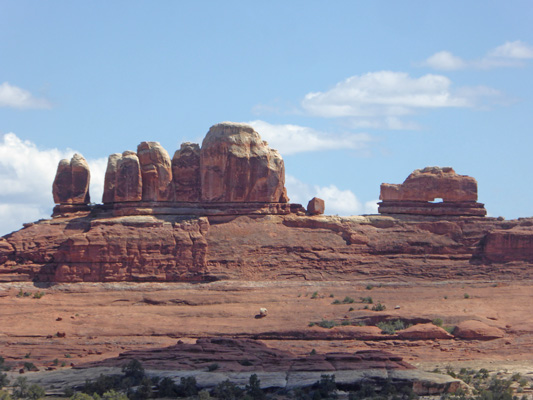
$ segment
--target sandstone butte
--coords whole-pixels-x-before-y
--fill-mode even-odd
[[[136,150],[109,155],[102,204],[89,205],[89,166],[80,154],[60,162],[53,185],[54,211],[52,219],[25,224],[24,228],[0,238],[0,281],[84,282],[133,281],[184,281],[301,279],[314,280],[360,279],[367,277],[393,280],[403,276],[413,280],[469,278],[531,278],[533,254],[533,219],[504,220],[485,216],[484,205],[477,202],[477,183],[474,178],[458,174],[450,167],[429,167],[415,171],[401,184],[381,184],[379,215],[341,217],[324,215],[324,201],[316,198],[310,200],[306,210],[300,204],[290,204],[285,187],[284,163],[279,153],[269,147],[251,127],[244,124],[221,123],[211,127],[202,144],[184,143],[172,158],[157,142],[142,142]]]
[[[206,388],[230,376],[245,383],[251,371],[257,371],[266,386],[287,388],[316,382],[322,373],[335,372],[339,382],[352,383],[364,379],[408,381],[418,394],[454,392],[461,382],[417,371],[401,357],[438,360],[468,359],[470,354],[484,353],[496,360],[511,355],[524,360],[532,346],[529,322],[521,323],[524,304],[514,310],[490,296],[484,300],[477,288],[473,316],[457,298],[462,282],[525,282],[533,276],[533,217],[508,221],[487,216],[483,204],[477,202],[477,180],[457,173],[450,167],[429,167],[412,172],[402,184],[381,184],[379,214],[344,217],[324,215],[325,201],[313,197],[306,208],[288,201],[283,160],[249,125],[222,122],[211,127],[202,145],[186,142],[171,157],[158,142],[142,142],[136,150],[109,155],[102,204],[89,204],[90,167],[80,154],[59,163],[52,190],[55,207],[51,219],[24,224],[24,228],[0,238],[0,284],[6,289],[0,296],[8,307],[17,307],[31,318],[22,323],[17,310],[0,315],[0,342],[10,365],[19,366],[28,359],[54,370],[53,360],[70,348],[78,367],[99,374],[104,368],[115,368],[131,358],[141,359],[149,368],[162,369],[175,380],[193,371]],[[378,313],[360,307],[346,311],[322,295],[310,308],[308,300],[295,295],[296,287],[327,281],[330,288],[348,296],[358,283],[370,280],[386,284],[373,292],[389,303],[406,301],[398,281],[414,285],[424,305]],[[50,380],[47,389],[91,377],[91,373],[60,370],[43,377],[35,374],[32,381]],[[37,303],[10,295],[31,282],[38,286],[52,285],[46,301]],[[395,334],[383,334],[377,323],[397,319],[415,325]],[[349,323],[329,330],[308,324],[321,316]],[[458,325],[453,335],[429,322],[438,315]],[[243,317],[251,307],[268,306],[271,311],[265,319]],[[203,371],[198,356],[206,363],[219,362],[221,376]],[[117,289],[87,286],[92,282],[115,282]],[[174,306],[195,308],[174,319]],[[439,288],[438,282],[453,286],[454,299],[445,304],[450,287]],[[136,305],[173,308],[160,314]],[[208,283],[204,285],[166,287],[177,282]],[[286,298],[289,291],[293,297],[289,305],[272,298]],[[528,288],[518,287],[514,291],[526,299]],[[321,353],[308,357],[310,346],[317,347]],[[250,300],[250,287],[262,296]],[[273,341],[274,349],[254,340]],[[190,343],[169,342],[179,336]],[[219,291],[215,300],[207,287]],[[98,339],[100,335],[114,338],[109,342]],[[60,315],[73,312],[65,322]],[[497,294],[503,288],[490,289]],[[295,350],[299,357],[285,350]]]

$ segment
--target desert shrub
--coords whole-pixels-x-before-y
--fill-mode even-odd
[[[454,330],[455,330],[455,326],[445,326],[443,327],[448,333],[453,334]]]
[[[179,386],[177,384],[176,391],[178,397],[189,397],[196,396],[198,393],[197,382],[195,376],[190,376],[188,377],[181,377]]]
[[[83,392],[87,394],[94,395],[95,393],[99,395],[103,395],[104,393],[114,389],[122,389],[125,383],[130,383],[128,382],[124,382],[124,377],[117,375],[105,375],[101,374],[95,381],[87,380],[81,390]]]
[[[370,284],[366,286],[367,291],[368,290],[371,290],[373,287],[373,285],[370,285]]]
[[[354,311],[354,308],[352,307],[350,307],[348,311],[349,312]]]
[[[318,291],[316,291],[311,295],[311,299],[315,299],[318,298]]]
[[[143,366],[138,360],[134,359],[127,364],[122,368],[122,372],[124,373],[124,377],[130,380],[133,386],[137,385],[142,381],[145,376],[145,372]]]
[[[342,304],[340,300],[337,299],[333,301],[332,304],[337,305]]]
[[[8,391],[0,390],[0,400],[12,400],[12,398]]]
[[[153,393],[152,388],[152,381],[147,377],[143,377],[140,383],[134,391],[130,389],[128,392],[127,398],[134,400],[145,400],[151,397]]]
[[[0,373],[0,389],[4,388],[5,387],[9,384],[9,379],[7,378],[7,374],[3,373]]]
[[[70,396],[69,395],[70,400],[95,400],[95,398],[94,397],[82,392],[75,392],[75,393]]]
[[[366,297],[360,297],[361,302],[364,303],[369,304],[373,304],[373,300],[372,297],[368,296]]]
[[[328,320],[322,319],[320,322],[316,323],[319,327],[330,329],[338,325],[338,324],[336,321],[332,320]]]
[[[35,363],[29,362],[25,362],[23,368],[28,371],[38,371],[38,368],[33,364]]]
[[[471,296],[467,293],[464,293],[464,295],[463,295],[465,299],[471,298],[469,297]]]
[[[399,319],[394,320],[384,321],[383,321],[376,324],[376,326],[382,330],[382,333],[387,334],[395,334],[396,331],[405,329],[406,327],[403,321]]]
[[[333,399],[337,397],[337,388],[335,380],[335,375],[321,375],[320,381],[316,384],[319,395],[320,393],[320,398],[325,399]]]
[[[342,326],[347,326],[351,325],[351,322],[347,320],[343,320],[341,323]]]
[[[42,387],[37,384],[32,384],[28,387],[27,391],[27,395],[26,398],[32,400],[36,400],[40,399],[45,396],[45,391]]]
[[[432,323],[437,326],[441,327],[443,324],[443,320],[440,318],[437,318],[433,319]]]
[[[257,376],[256,374],[252,374],[249,379],[249,383],[245,386],[246,394],[249,396],[254,400],[261,400],[265,398],[265,394],[262,390],[260,386],[260,381]]]
[[[253,364],[250,360],[246,359],[244,360],[239,361],[239,364],[243,366],[252,366]]]
[[[212,399],[209,392],[206,390],[201,390],[198,394],[198,400],[208,400]]]
[[[355,302],[356,301],[352,298],[348,296],[347,296],[343,299],[343,303],[346,304],[350,304]]]
[[[386,308],[387,307],[383,304],[379,302],[371,308],[373,309],[371,310],[376,311],[384,311]]]
[[[105,392],[102,397],[102,400],[128,400],[128,398],[125,394],[118,392],[114,390],[110,390],[110,391]]]
[[[42,298],[45,294],[45,292],[36,292],[33,294],[33,298],[38,299]]]
[[[215,397],[221,400],[236,400],[240,398],[244,391],[228,379],[220,383],[213,389],[211,394]]]
[[[348,400],[356,400],[371,399],[375,397],[377,395],[374,386],[368,383],[362,383],[360,387],[357,391],[350,392],[348,398]]]
[[[158,389],[158,397],[176,397],[176,392],[177,386],[171,378],[167,377],[165,377],[159,382]]]
[[[12,393],[15,398],[23,398],[27,397],[27,396],[29,385],[27,382],[27,378],[25,377],[18,377],[15,382],[13,386],[13,390]]]

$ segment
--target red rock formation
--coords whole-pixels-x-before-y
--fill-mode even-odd
[[[201,190],[200,183],[200,149],[199,144],[187,142],[182,144],[180,149],[176,151],[172,160],[172,170],[174,189],[175,191],[174,200],[178,202],[199,202]]]
[[[382,184],[380,197],[382,201],[379,205],[378,212],[386,214],[413,214],[442,216],[443,215],[460,215],[483,216],[487,214],[482,204],[477,203],[477,183],[474,178],[464,175],[458,175],[451,167],[427,167],[421,170],[416,170],[410,174],[403,184]],[[429,203],[436,199],[442,199],[443,203]]]
[[[533,230],[521,227],[503,230],[495,230],[488,233],[484,241],[483,248],[483,255],[485,259],[490,262],[505,262],[520,261],[531,262],[533,259]]]
[[[479,321],[473,320],[469,320],[461,322],[457,325],[453,332],[454,336],[461,339],[468,340],[491,340],[501,338],[504,336],[504,332],[500,329],[496,327],[493,327]]]
[[[449,334],[447,331],[442,328],[431,323],[424,324],[417,324],[405,329],[398,332],[398,338],[405,340],[424,340],[447,339],[452,339],[453,335]]]
[[[132,151],[125,151],[120,159],[117,160],[117,168],[115,176],[115,183],[114,188],[115,192],[114,197],[114,202],[128,202],[141,201],[143,192],[142,186],[143,186],[140,163],[137,154]]]
[[[316,197],[313,197],[309,202],[307,206],[307,213],[311,215],[317,215],[324,214],[325,208],[325,204],[324,200]]]
[[[172,200],[173,194],[171,189],[172,175],[172,170],[170,157],[164,148],[157,142],[142,142],[137,149],[137,154],[141,168],[142,182],[142,201],[167,201]]]
[[[104,186],[102,202],[105,204],[108,203],[113,203],[115,200],[115,196],[116,178],[117,172],[118,162],[123,156],[119,153],[114,153],[109,156],[104,181]]]
[[[90,202],[89,188],[90,178],[90,172],[89,167],[85,159],[80,154],[75,154],[70,161],[63,159],[59,163],[55,179],[53,185],[53,195],[55,204],[69,204],[84,205]]]
[[[202,200],[206,202],[265,202],[269,203],[286,202],[286,193],[284,187],[284,163],[278,152],[269,148],[267,143],[261,140],[260,135],[247,125],[232,123],[221,123],[211,127],[203,141],[200,156],[200,163],[202,194]]]

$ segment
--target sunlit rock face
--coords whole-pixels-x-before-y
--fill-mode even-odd
[[[142,182],[142,201],[168,201],[173,200],[173,192],[171,189],[172,175],[171,160],[166,150],[157,142],[141,142],[137,149],[137,154],[141,168]]]
[[[486,214],[483,204],[477,203],[477,181],[472,177],[458,174],[450,167],[427,167],[420,170],[414,170],[402,184],[392,184],[382,183],[380,197],[382,201],[379,205],[378,211],[383,214],[412,214],[440,216],[445,215],[485,216]],[[437,199],[443,202],[430,203]]]
[[[172,171],[174,195],[174,200],[180,202],[196,202],[200,201],[200,195],[201,191],[200,182],[200,149],[199,144],[187,142],[180,145],[182,146],[175,153],[172,160]]]
[[[64,159],[60,161],[53,184],[53,196],[55,204],[67,204],[84,205],[90,202],[89,188],[90,180],[90,172],[88,164],[84,158],[78,154],[74,154],[71,160]]]
[[[280,155],[277,151],[270,148],[250,126],[244,124],[230,123],[222,123],[212,126],[203,141],[200,153],[201,199],[206,202],[288,202],[284,185],[284,164]]]

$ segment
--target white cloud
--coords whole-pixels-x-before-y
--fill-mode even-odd
[[[460,57],[455,56],[451,53],[447,51],[442,51],[435,54],[427,59],[424,64],[435,69],[440,70],[455,70],[465,68],[466,64]]]
[[[288,155],[303,152],[344,149],[363,149],[371,140],[370,135],[364,133],[337,135],[329,134],[312,129],[312,128],[289,124],[281,125],[275,125],[259,120],[248,122],[260,134],[262,138],[268,142],[271,147],[276,149],[283,155]]]
[[[47,109],[51,108],[51,103],[46,99],[34,97],[29,91],[9,84],[8,82],[0,83],[0,107],[9,107],[23,109]]]
[[[513,42],[507,42],[487,52],[485,56],[480,59],[466,60],[454,55],[448,51],[440,51],[431,56],[421,64],[437,70],[456,70],[469,68],[476,69],[486,69],[502,67],[518,67],[524,65],[524,60],[533,59],[533,47],[524,42],[518,40]]]
[[[70,159],[75,151],[71,149],[39,149],[33,142],[21,139],[13,133],[6,133],[0,141],[0,186],[2,190],[0,194],[0,235],[22,228],[22,223],[31,222],[41,218],[49,218],[54,205],[52,195],[52,184],[59,161],[64,158]],[[107,159],[103,159],[87,160],[91,169],[91,183],[90,192],[92,201],[100,202],[103,188],[103,182]]]
[[[489,52],[488,55],[490,57],[500,58],[521,59],[529,59],[533,58],[533,46],[518,40],[513,42],[507,42],[502,45],[497,47]]]
[[[353,192],[349,190],[342,190],[334,185],[325,186],[323,187],[316,185],[310,185],[303,182],[290,175],[286,175],[286,186],[288,195],[292,203],[299,203],[306,207],[309,200],[315,197],[319,197],[325,201],[325,213],[329,215],[333,215],[337,214],[342,216],[355,215],[362,213],[374,213],[374,207],[377,211],[377,206],[373,207],[368,201],[364,207]]]
[[[421,109],[460,107],[471,107],[475,105],[470,98],[458,95],[451,90],[452,83],[450,79],[441,75],[428,74],[418,78],[414,78],[403,72],[379,71],[351,77],[339,83],[329,91],[308,93],[302,101],[302,106],[310,115],[333,118],[346,117],[358,118],[370,126],[378,124],[390,128],[412,127],[411,123],[406,123],[398,119],[399,117],[412,114]],[[377,122],[372,120],[378,116]]]

